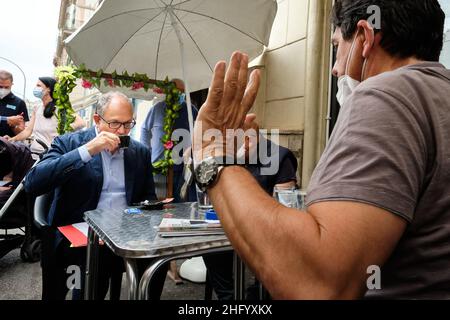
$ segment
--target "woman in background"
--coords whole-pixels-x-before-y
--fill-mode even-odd
[[[21,141],[28,139],[33,134],[34,138],[30,146],[31,151],[34,155],[42,153],[44,150],[42,146],[35,141],[38,139],[42,141],[48,146],[50,146],[54,138],[58,135],[57,130],[58,121],[55,114],[56,105],[53,100],[53,93],[56,82],[56,80],[50,77],[40,77],[33,92],[34,96],[42,100],[43,104],[40,106],[35,108],[33,112],[32,117],[26,128],[21,133],[14,137],[9,139],[10,142]],[[80,129],[86,126],[85,121],[76,113],[76,119],[71,125],[74,130]]]

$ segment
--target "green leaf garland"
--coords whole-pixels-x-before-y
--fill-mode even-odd
[[[164,159],[153,163],[154,173],[167,175],[170,167],[172,167],[174,163],[172,156],[172,151],[176,143],[171,138],[175,121],[179,116],[179,111],[182,109],[179,103],[180,97],[180,92],[176,87],[175,83],[168,80],[168,77],[163,81],[156,81],[151,79],[145,74],[134,73],[131,77],[126,70],[120,75],[115,71],[111,74],[104,73],[103,70],[94,71],[87,69],[83,64],[78,67],[72,66],[66,66],[56,67],[55,74],[57,81],[53,96],[56,106],[56,114],[58,121],[57,132],[60,135],[73,131],[71,125],[75,120],[75,113],[70,102],[69,95],[76,86],[76,81],[82,78],[82,86],[89,89],[93,86],[99,87],[102,82],[104,86],[117,87],[125,87],[135,91],[142,88],[147,92],[151,89],[156,93],[165,95],[166,110],[164,120],[164,135],[161,141],[165,147]]]
[[[171,139],[174,128],[175,121],[179,116],[179,112],[181,109],[181,105],[179,104],[180,96],[180,91],[176,87],[175,82],[170,82],[167,78],[163,81],[157,82],[157,86],[162,89],[165,95],[165,99],[166,107],[163,126],[164,131],[164,135],[161,141],[165,149],[164,154],[164,158],[152,164],[154,168],[155,173],[159,173],[167,176],[169,168],[173,166],[174,162],[172,156],[172,152],[177,142],[172,141]]]
[[[58,120],[57,131],[59,135],[65,134],[65,133],[73,131],[71,125],[75,120],[75,113],[70,102],[69,95],[73,90],[76,86],[76,82],[77,78],[75,69],[71,66],[65,66],[56,68],[55,73],[57,80],[54,90],[53,97],[56,107],[56,116]]]

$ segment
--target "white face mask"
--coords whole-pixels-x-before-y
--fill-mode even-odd
[[[358,81],[352,78],[348,75],[344,75],[338,78],[338,86],[337,99],[341,107],[343,106],[345,102],[355,89],[360,83],[360,81]]]
[[[348,74],[349,64],[353,54],[354,49],[356,44],[356,39],[358,34],[357,32],[354,39],[347,59],[345,75],[339,77],[338,82],[338,86],[337,99],[341,107],[343,106],[346,101],[356,88],[361,82],[352,78]],[[361,74],[363,80],[364,78],[365,71],[367,60],[365,58]]]
[[[0,99],[2,99],[8,95],[11,91],[10,89],[1,88],[0,91]]]

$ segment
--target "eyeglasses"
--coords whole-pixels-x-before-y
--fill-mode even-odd
[[[109,128],[114,129],[119,129],[122,125],[124,128],[125,129],[131,129],[136,125],[136,121],[134,120],[130,122],[125,122],[125,123],[114,121],[110,122],[105,120],[102,116],[99,115],[99,116],[104,122],[108,124]]]

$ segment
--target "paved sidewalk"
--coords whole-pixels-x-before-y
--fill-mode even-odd
[[[20,249],[15,249],[0,259],[0,300],[41,300],[41,270],[39,262],[35,263],[24,263],[20,258]],[[177,285],[167,276],[161,300],[200,300],[204,299],[204,284],[197,284],[185,280],[183,284]],[[126,296],[125,290],[122,290],[122,296],[124,300]],[[183,261],[177,261],[179,265]],[[122,278],[125,280],[125,276]]]

